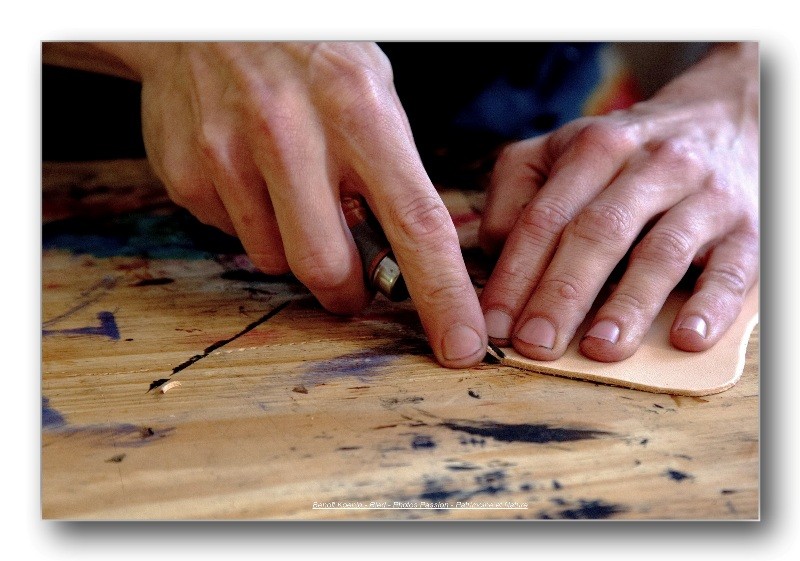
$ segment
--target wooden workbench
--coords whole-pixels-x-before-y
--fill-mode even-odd
[[[329,315],[292,277],[269,277],[253,270],[236,242],[202,225],[170,203],[143,161],[45,165],[43,178],[41,495],[43,518],[92,520],[249,519],[679,519],[759,519],[759,330],[751,336],[744,373],[736,386],[720,394],[699,398],[654,394],[522,371],[489,363],[465,370],[444,369],[434,362],[411,302],[393,304],[379,297],[360,317],[344,318]],[[474,241],[475,212],[466,195],[445,195],[466,248]],[[488,272],[476,251],[464,252],[478,288]],[[162,394],[165,381],[181,382]]]

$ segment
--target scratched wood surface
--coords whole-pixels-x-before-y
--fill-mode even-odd
[[[292,277],[268,277],[253,270],[237,242],[202,226],[170,203],[143,161],[45,165],[43,174],[41,499],[44,519],[114,520],[227,519],[371,520],[394,519],[759,519],[759,328],[749,342],[745,369],[739,384],[720,394],[699,398],[659,395],[521,371],[488,363],[466,370],[445,370],[434,363],[411,302],[393,304],[380,297],[359,317],[344,318],[328,315]],[[480,196],[444,193],[464,246],[473,245]],[[467,249],[464,254],[479,289],[488,269],[476,252]],[[163,394],[165,381],[180,382]]]

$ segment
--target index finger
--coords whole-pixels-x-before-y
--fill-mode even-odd
[[[404,125],[405,115],[400,107],[392,102],[367,113],[372,117],[354,128],[365,132],[365,138],[348,137],[353,168],[364,185],[364,196],[381,224],[394,252],[430,343],[438,361],[447,367],[467,367],[478,363],[485,355],[487,341],[485,325],[478,299],[464,264],[456,231],[448,211],[427,175],[411,138]]]

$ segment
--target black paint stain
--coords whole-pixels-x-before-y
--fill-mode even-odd
[[[169,381],[169,378],[163,378],[156,380],[152,381],[147,392],[145,393],[148,393],[154,389],[159,387]]]
[[[389,409],[393,409],[400,405],[407,404],[415,404],[424,401],[424,398],[420,396],[409,396],[411,397],[397,398],[393,397],[389,398],[380,398],[381,405],[385,408]]]
[[[452,499],[456,501],[466,501],[471,499],[478,495],[486,494],[493,495],[507,491],[506,483],[506,475],[503,471],[499,470],[476,475],[474,480],[477,486],[469,490],[448,490],[449,480],[427,479],[424,484],[424,491],[419,495],[419,499],[424,501],[439,502],[444,502]]]
[[[463,493],[456,490],[450,491],[446,490],[444,482],[432,479],[427,479],[424,484],[424,491],[419,496],[420,499],[424,501],[437,502],[444,502],[454,497],[460,497]]]
[[[171,284],[171,283],[175,282],[174,279],[166,277],[160,277],[162,278],[143,279],[138,282],[130,285],[136,287],[150,286]]]
[[[552,487],[557,490],[562,488],[562,484],[557,480],[554,479],[552,482]]]
[[[475,481],[480,487],[479,493],[495,494],[506,490],[505,483],[505,473],[500,470],[481,474],[476,476]]]
[[[306,387],[302,385],[293,388],[292,391],[296,393],[307,394],[308,394],[308,391]]]
[[[611,433],[587,429],[574,429],[554,427],[543,424],[506,424],[489,422],[449,421],[440,425],[455,431],[464,432],[471,435],[491,438],[503,442],[524,442],[541,444],[553,442],[565,442],[592,439]]]
[[[693,478],[693,476],[689,474],[677,470],[669,469],[663,474],[666,476],[675,481],[679,482],[688,479]]]
[[[480,395],[476,392],[470,389],[469,391],[468,389],[468,395],[471,397],[478,399],[480,399]]]
[[[125,452],[114,456],[104,461],[107,463],[121,463],[126,456]]]
[[[335,449],[338,451],[346,451],[357,450],[363,448],[360,446],[345,446]]]
[[[603,519],[608,518],[618,513],[625,512],[627,509],[621,505],[606,503],[600,500],[594,500],[590,501],[584,500],[579,500],[578,504],[574,507],[558,511],[554,514],[550,514],[545,512],[539,514],[539,519]]]
[[[732,489],[723,489],[719,492],[724,495],[733,494],[737,492],[736,490]]]
[[[426,435],[415,435],[412,440],[411,445],[413,449],[428,448],[435,448],[436,444],[430,436]]]
[[[247,326],[241,331],[230,338],[219,341],[206,348],[201,354],[195,355],[186,361],[173,368],[171,376],[187,368],[193,364],[206,357],[214,351],[228,344],[264,323],[276,315],[290,304],[292,300],[287,300],[277,306],[260,318]]]
[[[450,465],[446,466],[446,468],[452,471],[471,471],[479,469],[479,467],[474,465],[465,463]]]
[[[481,447],[485,446],[486,441],[482,438],[477,438],[473,437],[467,438],[462,436],[459,441],[461,445],[465,445],[469,444],[473,446],[481,446]]]

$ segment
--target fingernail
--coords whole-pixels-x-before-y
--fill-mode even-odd
[[[554,326],[549,321],[542,318],[530,318],[516,334],[516,338],[525,343],[536,346],[552,349],[555,342],[556,332]]]
[[[513,320],[512,320],[511,316],[504,312],[496,309],[490,309],[485,314],[485,320],[488,334],[490,338],[499,339],[509,339]]]
[[[605,340],[615,344],[619,338],[620,330],[616,323],[608,320],[602,320],[597,323],[586,333],[585,337],[590,337]]]
[[[707,334],[707,324],[705,320],[698,316],[689,316],[684,318],[678,326],[678,329],[687,329],[695,332],[705,339]]]
[[[484,350],[483,342],[477,332],[473,329],[465,325],[456,325],[446,332],[443,339],[442,346],[442,352],[445,359],[450,360],[458,360],[470,357],[479,352]]]

